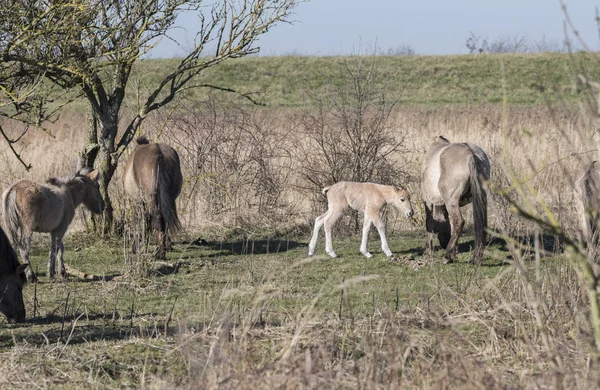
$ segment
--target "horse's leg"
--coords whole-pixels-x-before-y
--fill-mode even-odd
[[[424,202],[424,207],[426,215],[425,221],[426,225],[426,247],[424,252],[424,256],[432,256],[433,252],[433,245],[434,227],[433,212],[431,208]]]
[[[372,222],[371,218],[368,215],[366,211],[364,214],[364,218],[362,234],[362,239],[360,249],[360,253],[364,255],[366,258],[370,258],[374,255],[368,252],[367,245],[369,233],[371,228]]]
[[[392,257],[392,253],[388,246],[385,230],[385,225],[380,216],[379,212],[370,212],[369,216],[376,228],[380,236],[381,242],[381,250],[385,253],[387,257]]]
[[[51,234],[51,244],[49,258],[48,266],[48,270],[47,277],[53,279],[55,276],[55,265],[57,246],[57,236],[53,231]]]
[[[24,231],[23,234],[23,247],[20,251],[24,262],[27,266],[25,270],[25,274],[28,282],[31,283],[35,282],[38,279],[32,269],[30,262],[30,252],[31,246],[32,232]]]
[[[332,227],[343,214],[343,212],[336,212],[332,211],[326,218],[324,222],[325,237],[326,245],[326,252],[333,258],[337,257],[333,249],[332,244]]]
[[[462,216],[460,211],[460,207],[458,201],[449,203],[447,206],[448,216],[450,221],[451,231],[451,235],[444,258],[444,264],[452,263],[455,259],[457,251],[458,240],[462,232],[464,225],[464,220]]]
[[[447,210],[445,206],[434,206],[434,222],[435,226],[434,230],[437,234],[438,240],[440,245],[443,249],[447,249],[451,236],[451,229]]]
[[[66,278],[67,275],[64,263],[63,252],[64,254],[64,247],[61,235],[60,239],[57,235],[57,245],[56,260],[57,258],[59,272],[61,277]]]
[[[319,216],[315,219],[315,223],[313,231],[313,234],[310,241],[308,249],[308,256],[313,256],[316,246],[318,238],[319,231],[323,225],[325,220],[328,215],[330,211],[329,209],[327,212]]]

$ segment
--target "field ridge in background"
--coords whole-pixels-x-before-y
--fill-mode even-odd
[[[387,76],[382,80],[389,95],[400,99],[402,104],[436,105],[443,104],[476,104],[501,102],[505,93],[510,104],[543,105],[558,99],[570,101],[577,99],[580,93],[572,69],[587,73],[592,80],[600,77],[600,66],[589,53],[572,54],[552,53],[530,54],[478,54],[443,56],[343,56],[321,57],[303,56],[251,57],[232,60],[207,70],[201,74],[199,81],[235,89],[245,93],[252,92],[264,95],[264,101],[267,105],[292,107],[304,105],[307,87],[316,90],[323,86],[323,74],[337,76],[336,67],[345,61],[373,61],[378,71]],[[161,75],[177,64],[176,59],[147,59],[136,63],[134,77],[139,77],[141,82],[151,85],[161,79]],[[207,89],[201,89],[190,93],[199,100],[206,97]]]

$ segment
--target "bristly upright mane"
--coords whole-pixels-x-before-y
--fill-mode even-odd
[[[140,145],[145,144],[149,144],[149,142],[148,138],[144,135],[138,137],[136,141],[137,144]]]

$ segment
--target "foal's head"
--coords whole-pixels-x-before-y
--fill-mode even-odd
[[[83,168],[77,172],[73,180],[77,180],[80,186],[84,206],[93,213],[101,214],[104,210],[105,204],[101,195],[98,182],[99,176],[98,170],[92,170],[89,168]]]
[[[410,218],[414,215],[414,212],[410,200],[410,196],[407,190],[400,188],[395,188],[395,197],[393,203],[395,207],[399,210],[404,212],[407,217]]]

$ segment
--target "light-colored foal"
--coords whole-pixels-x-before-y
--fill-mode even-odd
[[[412,207],[408,191],[393,186],[370,183],[346,182],[339,182],[322,190],[323,194],[327,195],[328,203],[328,211],[315,219],[314,231],[309,246],[308,255],[313,257],[320,228],[324,227],[325,232],[326,252],[333,258],[337,257],[332,246],[332,227],[348,208],[356,210],[364,213],[364,219],[360,251],[366,258],[371,258],[372,254],[368,252],[367,247],[368,237],[372,223],[377,228],[381,241],[381,247],[386,256],[391,257],[392,253],[389,249],[385,233],[385,227],[380,215],[382,208],[387,204],[393,204],[399,211],[404,211],[407,217],[412,217],[414,213]]]

